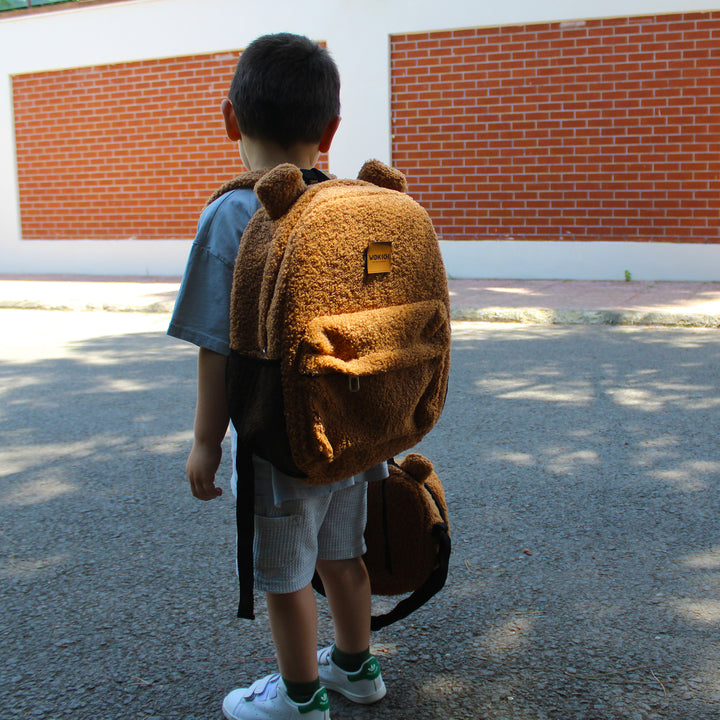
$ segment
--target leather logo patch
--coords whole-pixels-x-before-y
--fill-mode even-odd
[[[387,273],[391,271],[391,266],[392,242],[371,242],[368,247],[366,265],[368,274],[372,274]]]

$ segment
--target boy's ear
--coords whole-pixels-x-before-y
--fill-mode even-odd
[[[319,152],[325,153],[329,151],[332,142],[341,120],[340,116],[337,116],[329,123],[324,133],[319,145]]]
[[[224,119],[227,137],[235,143],[241,139],[241,134],[236,116],[232,104],[228,98],[225,98],[222,103],[221,108]]]

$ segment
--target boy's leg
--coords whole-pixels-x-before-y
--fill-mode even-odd
[[[362,653],[370,647],[371,591],[368,573],[361,557],[343,560],[318,560],[316,567],[324,586],[335,629],[335,646],[343,652],[350,654]]]
[[[280,672],[261,679],[249,687],[232,690],[223,701],[223,714],[230,720],[256,720],[274,718],[296,718],[304,720],[329,720],[327,691],[319,685],[317,657],[317,614],[315,598],[310,584],[317,555],[317,528],[322,522],[329,499],[287,501],[276,507],[273,498],[256,497],[255,516],[255,584],[257,589],[266,592],[269,619]]]
[[[319,683],[317,656],[317,619],[316,606],[313,588],[309,585],[298,591],[286,593],[266,593],[269,617],[280,673],[263,678],[247,688],[241,688],[228,693],[223,702],[223,713],[228,720],[269,720],[273,718],[293,718],[313,720],[329,720],[329,703],[326,690]]]
[[[334,493],[319,538],[319,550],[316,568],[323,583],[333,619],[335,631],[335,644],[318,652],[318,667],[320,680],[325,687],[339,692],[352,701],[365,704],[372,703],[384,697],[386,691],[378,662],[370,653],[371,605],[371,585],[362,556],[365,551],[364,534],[366,515],[367,488],[363,483]]]
[[[386,690],[378,662],[370,653],[371,590],[368,575],[362,557],[348,560],[320,560],[317,564],[317,569],[323,583],[333,618],[335,630],[335,644],[318,652],[318,667],[320,680],[324,686],[340,693],[353,702],[368,704],[376,702],[386,695]]]
[[[316,647],[317,647],[317,610],[313,588],[309,585],[297,592],[285,593],[266,593],[269,620],[277,655],[279,670],[284,680],[296,683],[311,683],[318,679]]]
[[[367,512],[367,487],[365,483],[358,483],[333,493],[323,524],[318,536],[318,557],[315,568],[323,582],[335,628],[335,646],[346,653],[359,653],[368,649],[370,638],[371,606],[371,590],[369,577],[362,556],[366,550],[364,538]]]

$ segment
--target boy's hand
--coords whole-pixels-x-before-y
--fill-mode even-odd
[[[222,442],[227,429],[229,420],[225,394],[225,375],[226,357],[201,346],[198,357],[198,391],[194,427],[194,442],[186,464],[186,472],[189,478],[192,492],[195,497],[202,500],[210,500],[221,495],[223,491],[215,486],[215,476],[220,464],[222,453]]]
[[[222,453],[221,445],[211,446],[202,444],[195,441],[186,463],[186,472],[190,482],[192,494],[200,500],[210,500],[222,495],[222,489],[215,486],[215,475],[220,464]]]

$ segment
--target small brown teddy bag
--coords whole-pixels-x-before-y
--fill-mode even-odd
[[[444,586],[448,572],[451,544],[447,506],[443,487],[429,459],[418,453],[410,453],[398,463],[392,460],[388,463],[390,473],[388,478],[368,483],[368,519],[365,535],[367,551],[363,558],[367,567],[373,594],[383,596],[409,595],[388,612],[371,617],[371,629],[378,630],[406,617],[425,603]],[[322,584],[317,573],[313,579],[313,585],[317,591],[324,594]]]

